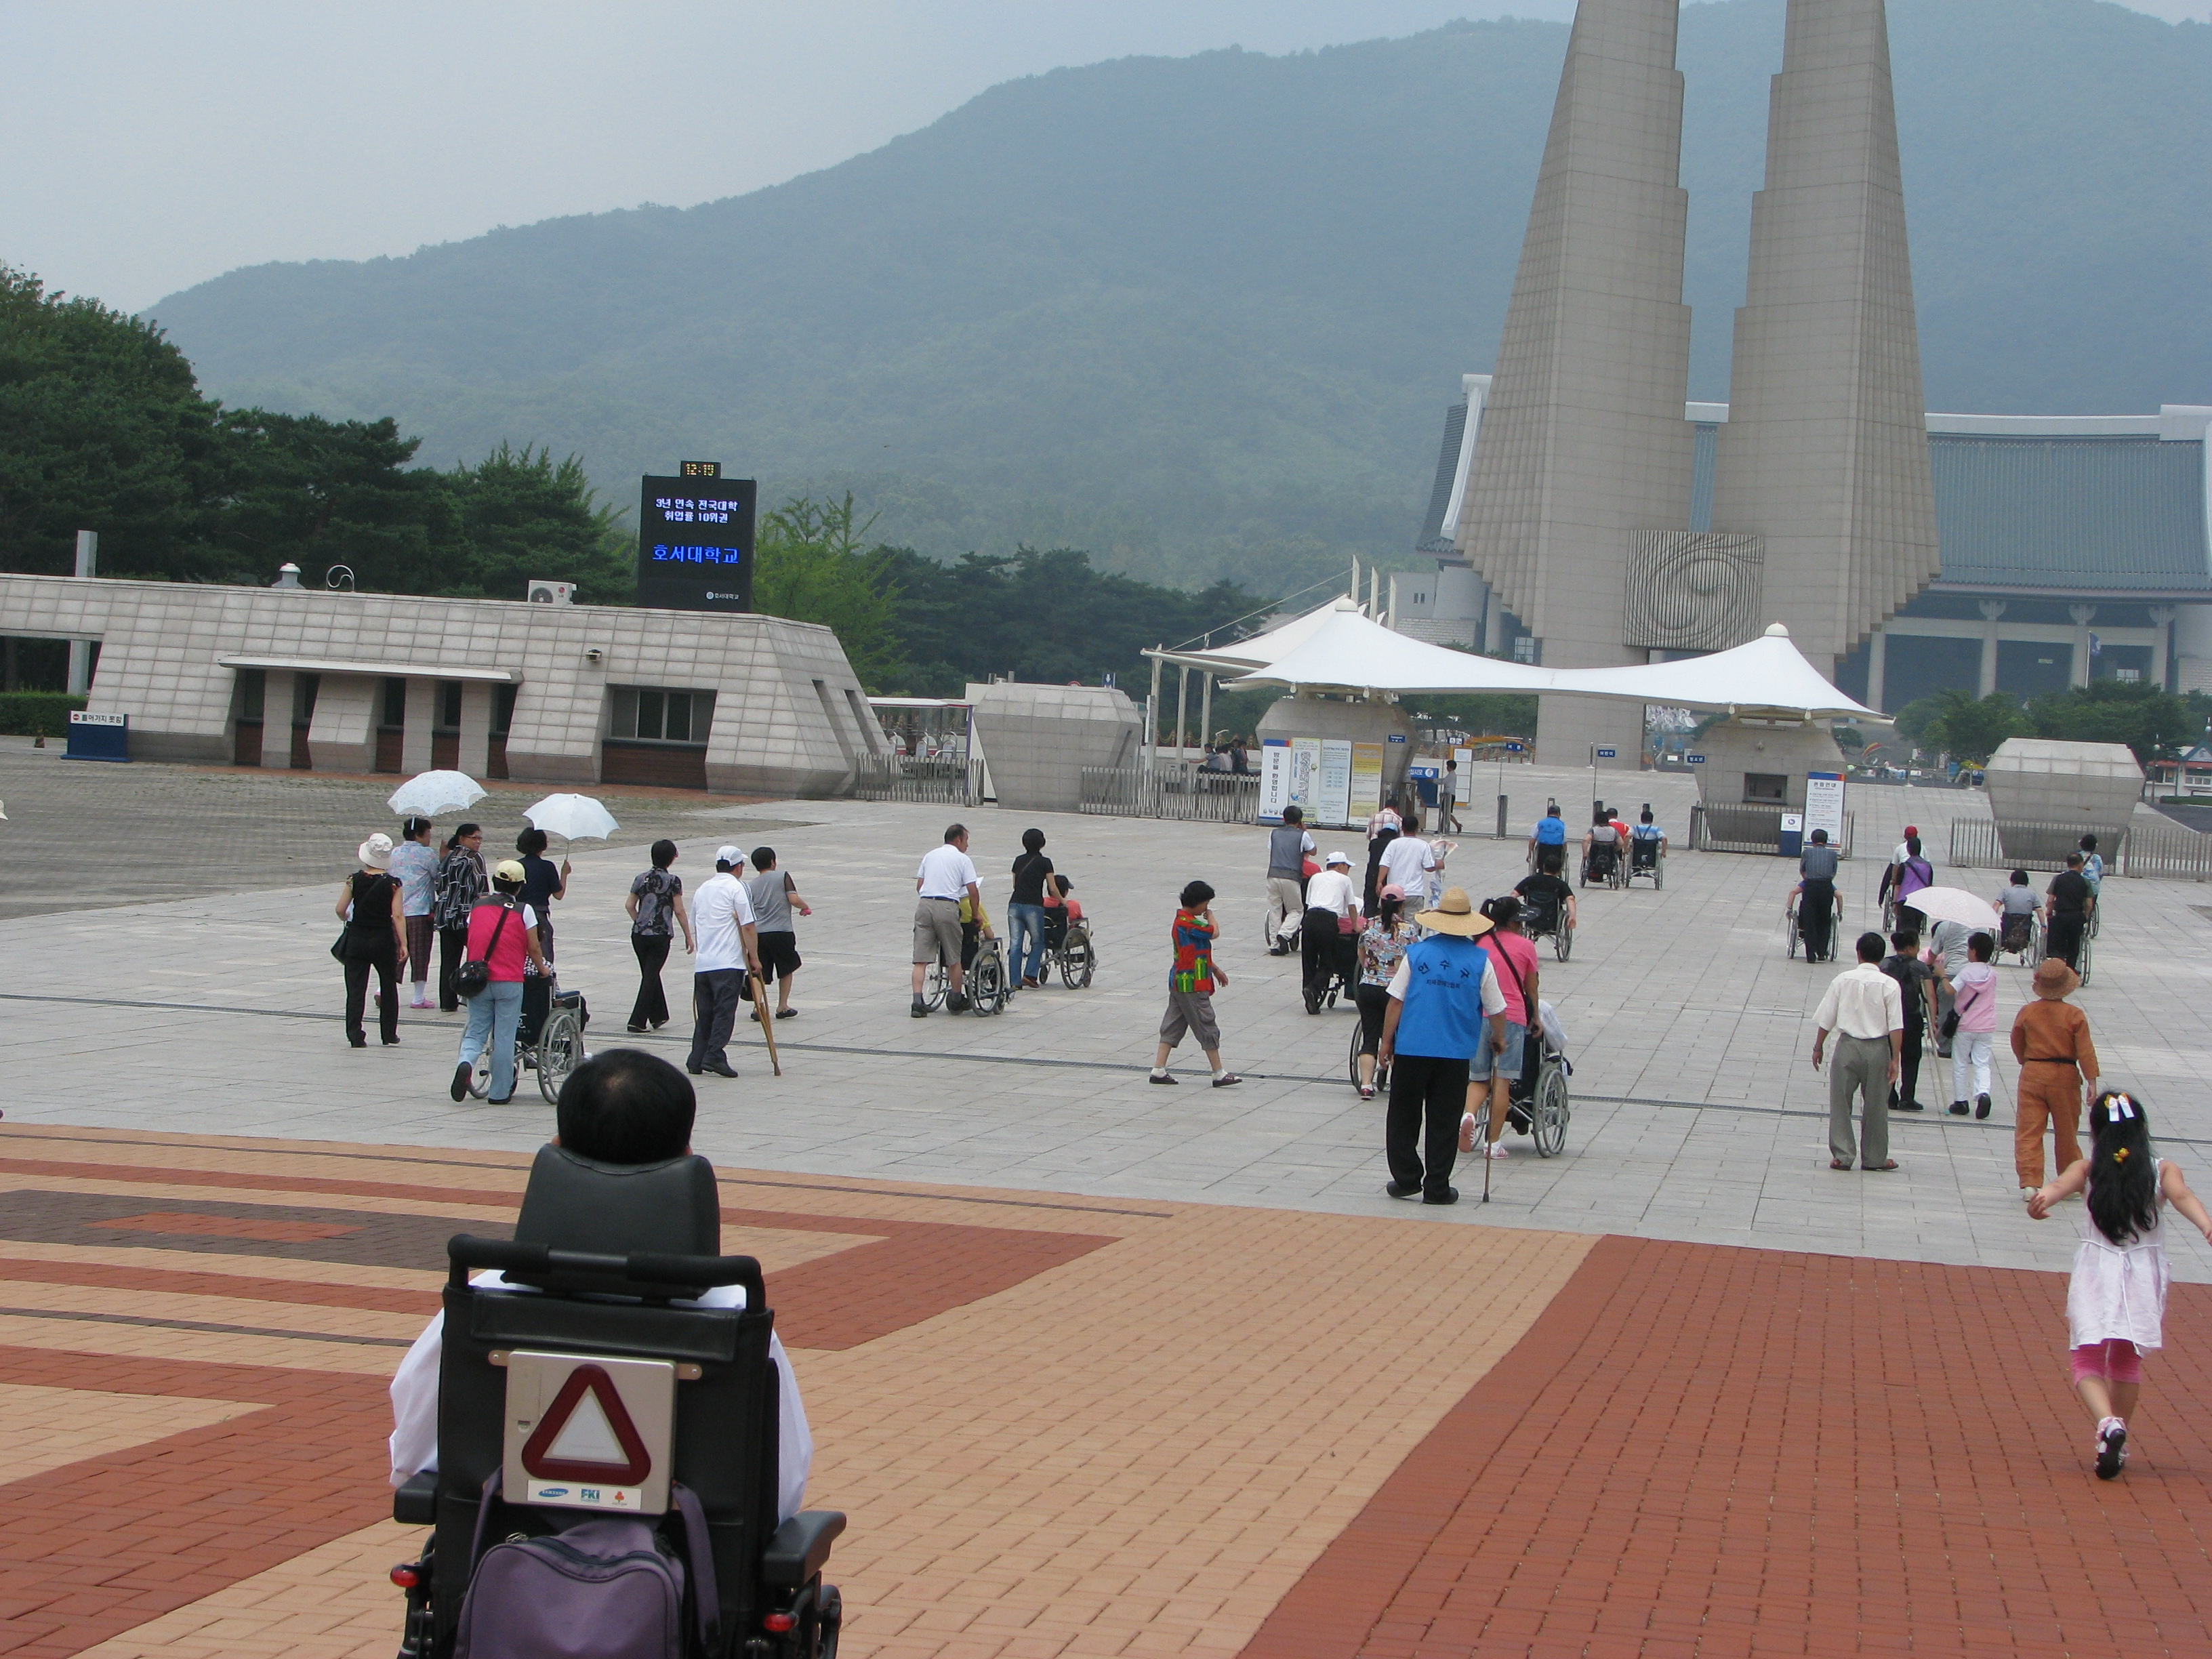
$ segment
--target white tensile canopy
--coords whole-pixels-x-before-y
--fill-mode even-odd
[[[1762,637],[1729,651],[1673,662],[1594,669],[1553,669],[1492,659],[1430,644],[1376,624],[1345,599],[1279,629],[1191,661],[1224,675],[1249,670],[1227,684],[1239,690],[1273,686],[1403,695],[1498,692],[1572,694],[1756,717],[1797,720],[1856,719],[1886,722],[1886,717],[1842,694],[1797,650],[1782,623],[1772,624]]]

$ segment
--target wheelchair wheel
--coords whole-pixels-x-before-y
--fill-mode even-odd
[[[1663,890],[1664,881],[1664,861],[1663,858],[1655,864],[1652,872],[1656,890]]]
[[[1559,1065],[1548,1063],[1543,1068],[1531,1113],[1531,1139],[1539,1156],[1548,1158],[1558,1155],[1563,1149],[1571,1109],[1565,1073]]]
[[[967,979],[967,989],[974,1012],[980,1016],[994,1015],[1001,1012],[1010,999],[1003,962],[997,951],[980,951]]]
[[[1795,960],[1802,937],[1797,903],[1793,900],[1785,913],[1785,955],[1790,959]],[[1808,947],[1808,961],[1812,960],[1811,951]]]
[[[1563,918],[1553,935],[1553,942],[1556,959],[1561,963],[1568,960],[1571,952],[1574,929],[1572,924]]]
[[[2085,928],[2078,950],[2078,972],[2081,985],[2086,988],[2090,984],[2092,975],[2092,933]]]
[[[1086,988],[1091,984],[1095,966],[1095,954],[1087,930],[1072,927],[1068,930],[1059,959],[1059,969],[1064,984],[1070,988]]]
[[[2100,895],[2098,900],[2091,911],[2085,932],[2085,937],[2092,939],[2100,933],[2102,912],[2101,898]]]
[[[541,1095],[548,1104],[557,1103],[560,1091],[567,1078],[586,1057],[581,1025],[573,1010],[558,1007],[549,1015],[538,1042],[537,1066],[538,1082]]]
[[[479,1054],[474,1064],[467,1090],[470,1098],[480,1101],[489,1098],[491,1081],[491,1065],[489,1046]]]
[[[941,957],[926,975],[923,994],[924,1005],[933,1012],[942,1006],[948,993],[950,980],[948,969]]]
[[[1350,1035],[1347,1059],[1347,1073],[1349,1083],[1356,1089],[1360,1082],[1359,1066],[1364,1043],[1364,1022],[1352,1026]],[[1377,1063],[1374,1080],[1377,1091],[1387,1091],[1389,1080],[1389,1067]]]

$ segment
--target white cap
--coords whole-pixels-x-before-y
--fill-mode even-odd
[[[715,856],[717,864],[726,864],[735,866],[744,862],[741,848],[732,845],[726,845],[718,848]]]
[[[1331,851],[1325,860],[1325,864],[1331,866],[1343,865],[1349,867],[1352,861],[1346,854],[1340,851]]]

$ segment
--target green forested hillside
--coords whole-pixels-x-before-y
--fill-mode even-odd
[[[231,273],[154,307],[212,392],[230,401],[346,418],[394,415],[441,465],[512,441],[578,453],[618,501],[639,473],[702,455],[762,477],[766,497],[853,489],[883,538],[937,555],[1031,544],[1089,547],[1108,568],[1194,584],[1222,574],[1277,592],[1352,556],[1401,555],[1414,537],[1443,405],[1494,350],[1566,33],[1563,25],[1504,21],[1278,58],[1235,52],[1103,64],[1002,84],[915,135],[787,185],[687,210],[655,208],[555,221],[380,261],[264,266]],[[1952,410],[2106,411],[2212,399],[2212,327],[2203,296],[2212,241],[2212,27],[2167,25],[2095,0],[1890,0],[1929,403]],[[1782,0],[1732,0],[1685,9],[1686,180],[1694,193],[1688,296],[1698,311],[1695,396],[1725,397],[1727,345],[1781,31]]]

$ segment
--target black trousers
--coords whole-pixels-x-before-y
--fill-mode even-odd
[[[440,957],[438,1000],[442,1012],[452,1012],[459,1010],[461,1001],[453,986],[454,973],[466,957],[467,927],[438,929]]]
[[[550,1010],[553,981],[545,975],[526,975],[523,981],[522,1004],[518,1020],[516,1040],[523,1048],[532,1048],[536,1045]]]
[[[2080,914],[2056,913],[2050,919],[2047,933],[2047,955],[2062,958],[2069,967],[2078,970],[2081,944],[2087,924],[2087,916]]]
[[[1304,912],[1301,933],[1302,982],[1306,990],[1316,996],[1325,994],[1333,981],[1344,971],[1346,945],[1356,945],[1356,938],[1342,934],[1335,912],[1317,907]]]
[[[632,933],[631,940],[641,973],[641,985],[628,1022],[629,1028],[664,1025],[670,1017],[661,974],[672,947],[672,936]]]
[[[1456,1158],[1459,1127],[1465,1112],[1470,1066],[1468,1060],[1400,1054],[1394,1058],[1386,1116],[1386,1152],[1391,1179],[1401,1187],[1421,1185],[1425,1195],[1439,1197],[1448,1189]]]
[[[695,1028],[688,1062],[694,1068],[727,1064],[726,1045],[735,1028],[738,1006],[745,987],[746,975],[744,969],[733,969],[694,972]]]
[[[380,1034],[386,1041],[396,1041],[398,1034],[398,963],[396,942],[386,933],[374,944],[349,938],[347,957],[343,964],[346,994],[345,1020],[349,1040],[365,1040],[363,1020],[368,980],[372,969],[377,975],[380,996],[379,1012]]]
[[[1386,987],[1361,983],[1355,988],[1355,1001],[1362,1024],[1362,1054],[1371,1055],[1378,1054],[1380,1036],[1387,1012],[1389,997]]]
[[[1924,1051],[1926,1029],[1924,1024],[1908,1023],[1902,1034],[1899,1084],[1893,1094],[1893,1103],[1917,1102],[1917,1088],[1920,1067]]]
[[[1806,946],[1808,960],[1824,960],[1829,953],[1834,919],[1834,886],[1832,881],[1805,878],[1799,905],[1799,929]]]

